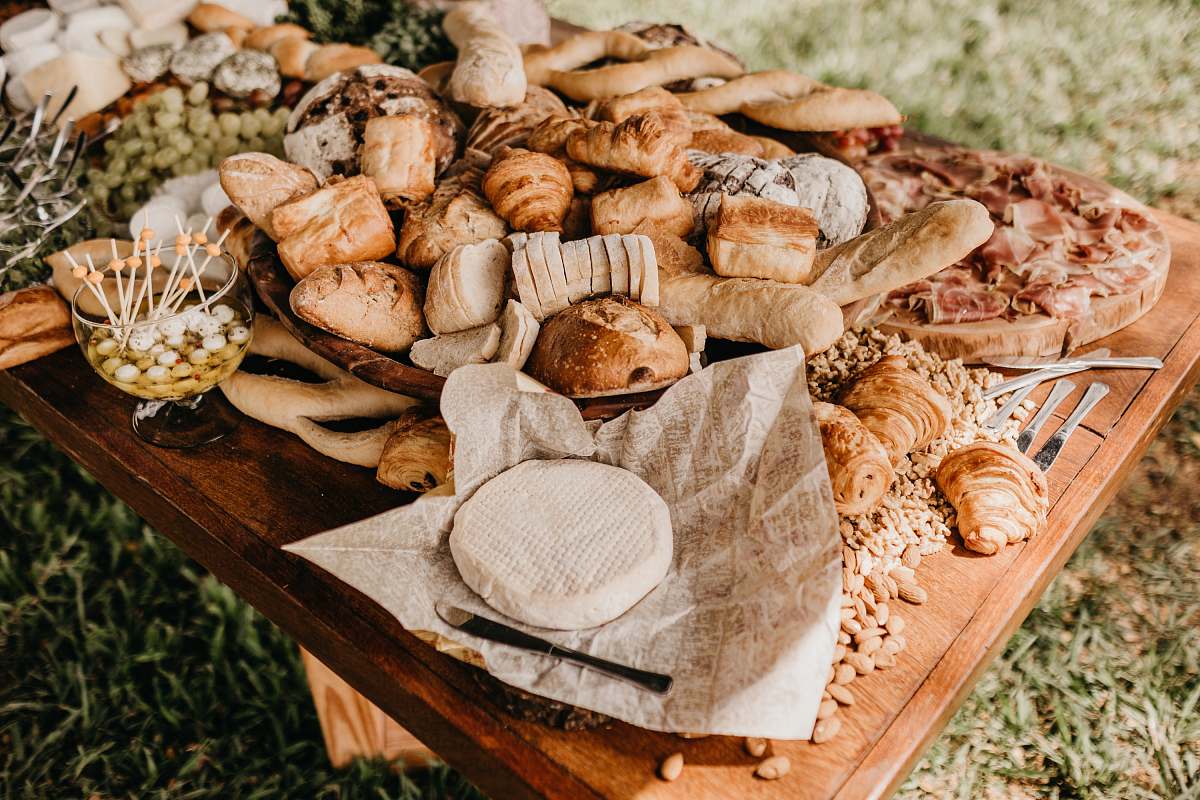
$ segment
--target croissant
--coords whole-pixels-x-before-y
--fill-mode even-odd
[[[506,224],[493,210],[483,196],[480,187],[482,172],[459,161],[457,173],[441,179],[429,201],[408,207],[397,243],[396,256],[404,266],[428,270],[443,256],[461,244],[472,244],[492,238],[501,238],[508,232]]]
[[[687,111],[673,93],[659,86],[652,86],[633,93],[600,101],[595,110],[594,118],[605,122],[619,123],[632,116],[652,111],[657,112],[666,128],[681,146],[687,146],[692,137],[692,124]]]
[[[409,415],[396,420],[380,455],[376,477],[379,482],[392,488],[421,493],[445,483],[451,472],[450,444],[451,435],[443,419],[439,416],[421,419],[418,415]]]
[[[581,194],[592,194],[597,190],[601,178],[594,170],[568,157],[566,153],[566,141],[570,134],[576,131],[585,131],[597,123],[593,121],[577,117],[551,116],[543,121],[530,132],[527,142],[529,150],[545,153],[561,160],[571,175],[574,192]]]
[[[1032,460],[1012,447],[985,441],[965,446],[950,453],[943,459],[936,474],[937,485],[957,511],[958,529],[966,548],[987,555],[998,553],[1006,544],[1024,540],[1039,532],[1046,522],[1049,503],[1047,483],[1042,472]]]
[[[845,408],[831,403],[814,402],[814,413],[819,427],[828,470],[833,490],[835,508],[840,515],[853,516],[870,513],[876,508],[889,488],[895,476],[887,451],[879,441],[852,412]]]
[[[482,189],[496,212],[518,231],[561,231],[563,220],[570,206],[573,194],[571,177],[563,163],[549,155],[522,149],[501,148],[483,178]]]
[[[576,130],[566,138],[566,152],[570,158],[588,165],[621,173],[650,177],[666,174],[682,193],[696,188],[701,176],[700,170],[687,161],[686,153],[656,111],[630,116],[620,123],[601,122],[586,131]]]
[[[839,402],[854,413],[879,440],[888,452],[892,464],[896,465],[910,453],[926,446],[950,427],[952,411],[948,399],[933,386],[907,367],[903,356],[886,356],[870,366],[843,394]]]

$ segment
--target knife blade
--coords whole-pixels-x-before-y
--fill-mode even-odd
[[[1028,426],[1019,433],[1017,441],[1017,448],[1021,453],[1026,453],[1045,423],[1052,415],[1057,406],[1075,389],[1076,383],[1067,379],[1063,379],[1056,382],[1042,407],[1038,411]]]
[[[1064,446],[1067,440],[1090,410],[1110,391],[1106,383],[1094,382],[1088,388],[1083,397],[1075,409],[1067,419],[1036,454],[1033,459],[1035,463],[1043,472],[1047,471],[1057,458]]]
[[[444,602],[439,601],[435,605],[436,614],[448,625],[480,638],[567,661],[628,681],[644,689],[660,694],[668,694],[673,686],[673,679],[667,675],[643,670],[614,662],[564,647]]]

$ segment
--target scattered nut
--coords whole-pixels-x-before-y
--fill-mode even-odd
[[[841,622],[841,629],[852,635],[856,634],[862,630],[862,625],[853,619],[847,619],[843,618]]]
[[[834,716],[824,720],[818,721],[814,729],[812,736],[812,742],[818,744],[831,740],[840,730],[841,724],[839,717]]]
[[[848,665],[853,668],[857,674],[868,674],[874,670],[874,662],[871,656],[856,652],[847,654],[844,664]]]
[[[898,596],[907,602],[918,605],[925,603],[928,600],[926,591],[922,588],[914,583],[899,584]]]
[[[859,646],[858,651],[863,654],[870,655],[875,653],[880,650],[883,644],[883,639],[879,636],[873,636],[862,641]]]
[[[764,738],[752,737],[747,737],[744,741],[744,747],[747,753],[755,758],[763,756],[768,746],[768,740]]]
[[[658,773],[660,778],[665,781],[670,782],[676,780],[681,774],[684,764],[684,758],[682,752],[676,752],[666,757],[660,764]]]
[[[827,690],[832,697],[839,703],[843,705],[849,706],[854,704],[854,695],[848,687],[835,683],[828,686]]]
[[[906,624],[903,618],[898,616],[892,615],[884,626],[889,634],[898,635],[902,633]]]
[[[846,645],[842,644],[837,644],[835,648],[833,656],[833,663],[836,664],[842,661],[847,651]]]
[[[875,668],[883,670],[895,666],[896,662],[896,656],[891,654],[879,652],[873,656],[873,661]]]
[[[894,637],[889,637],[883,640],[881,648],[880,647],[881,652],[891,655],[897,654],[901,649],[899,645],[894,641]]]
[[[824,720],[836,713],[838,706],[837,702],[832,699],[821,702],[818,708],[817,715],[817,720]]]
[[[759,763],[755,770],[755,775],[765,780],[775,780],[780,778],[787,774],[790,770],[790,760],[785,756],[773,756]]]
[[[890,608],[887,603],[879,603],[874,612],[878,626],[885,627],[890,617]]]
[[[853,666],[844,662],[835,669],[835,675],[834,684],[839,685],[845,685],[853,681],[857,673]]]
[[[921,561],[920,548],[915,544],[910,544],[904,550],[901,556],[902,563],[911,569],[916,569],[919,565]]]
[[[860,644],[868,639],[884,636],[887,630],[877,627],[863,629],[853,636],[855,642]]]

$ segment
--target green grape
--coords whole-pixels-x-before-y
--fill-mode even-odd
[[[118,194],[122,200],[131,201],[136,199],[136,195],[135,186],[127,184],[120,187]]]
[[[185,156],[190,155],[193,151],[195,146],[193,140],[186,137],[182,137],[174,142],[175,149]]]
[[[152,140],[144,140],[142,144],[142,152],[143,156],[152,156],[159,149],[157,143]]]
[[[102,181],[104,173],[96,168],[89,168],[85,174],[86,179],[89,185],[97,185]]]
[[[172,86],[166,89],[159,94],[163,108],[168,110],[177,112],[182,110],[184,101],[184,95],[180,88]]]
[[[239,149],[239,142],[234,136],[225,136],[218,140],[214,152],[218,157],[223,158],[237,153]]]
[[[123,141],[122,151],[125,156],[131,157],[139,155],[142,152],[143,144],[140,139],[133,138]]]
[[[255,117],[259,119],[260,123],[264,123],[271,118],[271,112],[266,106],[260,106],[252,111]]]
[[[285,106],[279,106],[274,111],[272,115],[286,123],[292,110]]]
[[[246,141],[246,148],[251,152],[262,152],[266,150],[266,143],[263,138],[256,136]]]
[[[149,118],[138,118],[135,122],[136,131],[138,136],[143,139],[152,139],[154,132],[154,130]]]
[[[207,82],[198,82],[189,89],[187,96],[188,103],[194,106],[198,106],[208,98],[209,90],[209,86]]]
[[[165,170],[170,168],[179,158],[179,152],[174,148],[168,146],[158,151],[154,159],[155,166],[159,169]]]
[[[116,174],[110,172],[106,172],[102,181],[103,184],[113,189],[119,188],[124,182],[124,175]]]
[[[129,171],[128,176],[128,180],[135,183],[144,183],[150,179],[150,172],[144,166],[136,166]]]
[[[205,138],[200,138],[194,141],[194,154],[201,156],[206,157],[212,154],[215,148],[215,144],[211,139]]]
[[[112,138],[106,139],[103,144],[103,148],[106,154],[112,154],[116,149],[119,143]]]
[[[174,111],[167,110],[157,113],[154,118],[154,122],[159,128],[168,130],[179,127],[182,123],[182,118],[180,114]]]
[[[243,113],[241,116],[241,129],[240,134],[242,138],[248,140],[257,137],[262,130],[262,122],[252,113]]]
[[[91,187],[90,192],[91,196],[96,200],[97,204],[102,205],[106,204],[109,197],[110,191],[106,186],[96,184]]]
[[[139,203],[135,200],[122,204],[120,211],[120,216],[125,219],[132,217],[139,209],[140,207]]]
[[[221,139],[224,135],[220,128],[219,124],[212,124],[209,128],[207,134],[210,139],[214,141]]]
[[[106,165],[106,170],[110,173],[116,175],[120,175],[127,171],[128,163],[126,159],[118,155],[110,159]]]
[[[197,114],[193,114],[189,116],[187,128],[189,132],[197,136],[204,136],[208,133],[211,123],[211,119],[208,115],[202,116]]]
[[[237,136],[240,130],[241,124],[241,120],[239,116],[231,112],[223,112],[218,118],[218,123],[223,134],[230,137]]]
[[[193,174],[202,171],[204,167],[203,163],[194,158],[185,158],[180,161],[178,165],[182,170],[176,174]]]

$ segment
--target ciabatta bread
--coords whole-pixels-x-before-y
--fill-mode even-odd
[[[981,204],[969,198],[937,202],[842,244],[819,252],[814,262],[811,288],[822,293],[838,305],[846,305],[861,299],[888,292],[924,278],[960,260],[989,239],[994,229],[988,210]]]
[[[435,187],[436,165],[435,143],[431,126],[426,119],[416,114],[373,118],[367,122],[364,131],[360,161],[362,173],[373,178],[386,206],[391,209],[401,208],[410,203],[423,201],[433,193]]]
[[[251,152],[228,157],[221,162],[218,168],[219,180],[222,188],[233,203],[258,227],[274,239],[278,238],[271,223],[271,213],[279,205],[307,195],[316,190],[318,183],[315,175],[305,168],[284,161],[266,153]]]
[[[684,198],[671,180],[664,175],[628,187],[610,190],[596,195],[592,201],[591,211],[592,231],[597,234],[661,233],[678,236],[686,236],[693,228],[693,213],[691,204]]]
[[[396,244],[391,220],[370,177],[360,175],[322,188],[306,196],[278,206],[271,214],[271,224],[276,232],[279,256],[294,279],[299,280],[320,266],[378,259],[389,255]]]

